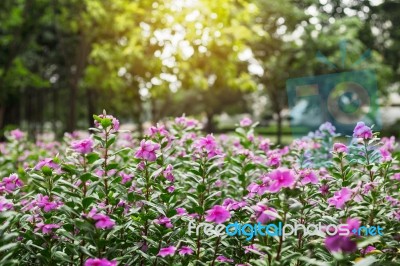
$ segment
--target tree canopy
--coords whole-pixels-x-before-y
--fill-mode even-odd
[[[106,108],[114,113],[138,123],[150,120],[156,121],[164,117],[183,113],[206,116],[211,123],[215,115],[225,112],[230,113],[249,112],[251,107],[246,101],[247,94],[267,95],[271,103],[265,113],[274,113],[281,123],[281,111],[287,106],[285,83],[288,78],[327,73],[344,70],[350,66],[367,50],[371,50],[371,57],[358,67],[371,67],[376,70],[380,87],[383,92],[397,81],[399,76],[399,22],[396,17],[400,5],[392,0],[351,2],[331,0],[315,1],[281,0],[223,0],[165,1],[133,0],[5,0],[0,2],[0,129],[6,124],[18,124],[22,121],[31,120],[36,123],[47,120],[55,120],[63,125],[61,129],[71,131],[88,123],[91,114]],[[317,60],[316,55],[318,51],[340,68],[331,69]],[[342,64],[342,55],[339,45],[344,38],[348,44],[346,64]],[[31,113],[40,108],[41,117],[33,117]]]

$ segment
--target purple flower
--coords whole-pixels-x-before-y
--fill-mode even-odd
[[[45,166],[50,168],[59,172],[61,172],[61,166],[59,164],[55,163],[53,159],[51,158],[46,158],[42,160],[34,167],[34,170],[40,170]]]
[[[393,180],[399,180],[400,182],[400,173],[396,173],[390,178]]]
[[[355,128],[354,127],[353,137],[367,139],[371,139],[373,136],[372,131],[370,127],[366,126],[364,122],[358,122]]]
[[[240,126],[242,127],[246,127],[250,126],[253,122],[250,118],[247,117],[243,118],[240,122]]]
[[[140,147],[136,153],[135,152],[135,157],[137,158],[146,160],[151,161],[155,161],[156,159],[156,151],[160,149],[160,145],[149,140],[142,140],[140,143]]]
[[[175,187],[173,186],[168,186],[167,189],[168,192],[171,193],[175,191]]]
[[[335,132],[336,128],[329,122],[325,122],[325,123],[320,125],[319,130],[319,131],[323,133],[326,132],[330,134],[331,135],[335,134]]]
[[[72,149],[77,152],[81,154],[87,154],[93,151],[93,140],[90,138],[86,138],[88,139],[85,139],[77,141],[73,141],[71,145]]]
[[[93,218],[96,222],[95,223],[96,228],[101,229],[111,229],[114,227],[115,223],[110,217],[104,214],[101,214],[100,213],[93,215],[92,219]]]
[[[335,205],[336,208],[341,209],[343,208],[346,202],[350,200],[352,195],[352,192],[349,188],[345,187],[338,191],[335,192],[333,197],[329,198],[328,201],[329,205]]]
[[[179,254],[182,255],[192,255],[193,253],[193,251],[190,247],[186,246],[181,246],[183,247],[179,250]]]
[[[268,176],[270,178],[271,182],[269,188],[268,188],[271,193],[275,193],[280,191],[282,187],[283,188],[286,187],[290,187],[294,184],[295,180],[295,178],[290,170],[281,168],[282,169],[277,169],[272,171]]]
[[[119,126],[120,126],[119,120],[112,116],[113,115],[107,115],[101,114],[97,116],[102,119],[105,118],[106,118],[110,119],[112,123],[111,122],[112,132],[115,132],[119,130]],[[98,121],[96,119],[94,122],[96,128],[102,128],[102,127]]]
[[[233,259],[229,259],[224,256],[220,255],[222,256],[218,256],[216,260],[220,262],[233,262]]]
[[[25,137],[25,133],[22,131],[18,129],[16,129],[11,131],[10,130],[10,135],[13,139],[18,141],[19,140],[23,139]]]
[[[12,202],[11,202],[4,197],[0,197],[0,212],[8,210],[10,210],[14,207],[13,206]]]
[[[49,196],[43,196],[42,194],[38,194],[38,198],[36,202],[37,206],[43,210],[45,212],[49,212],[58,208],[63,205],[63,202],[60,201],[56,199],[55,201],[49,201]]]
[[[170,219],[168,217],[163,216],[159,217],[156,221],[156,223],[160,225],[164,225],[167,228],[172,228],[173,226]]]
[[[338,153],[348,153],[348,149],[346,145],[341,143],[335,143],[333,147],[333,150]]]
[[[45,224],[42,222],[38,223],[37,222],[34,232],[41,230],[43,234],[47,234],[51,233],[53,229],[61,228],[60,227],[60,225],[56,224]]]
[[[223,207],[219,205],[215,205],[213,208],[205,212],[207,213],[206,220],[208,222],[214,222],[218,224],[223,223],[228,220],[231,216],[230,212]]]
[[[122,178],[122,179],[121,183],[124,184],[125,184],[131,181],[133,177],[133,175],[127,174],[123,172],[121,172],[120,175]]]
[[[159,256],[164,257],[172,255],[174,255],[175,251],[176,251],[176,247],[172,246],[168,246],[170,247],[161,248],[158,254]]]
[[[259,249],[255,246],[257,245],[252,244],[248,246],[244,246],[245,251],[245,255],[246,254],[253,251],[259,251]]]
[[[193,127],[200,123],[198,121],[194,119],[190,119],[185,117],[185,115],[183,115],[183,116],[175,118],[175,123],[182,126],[187,127]]]
[[[4,187],[6,191],[11,192],[17,189],[18,188],[23,186],[23,182],[19,179],[17,174],[12,174],[8,177],[5,177],[0,183],[0,187],[2,186]]]
[[[210,134],[209,134],[205,137],[203,137],[198,140],[195,144],[195,148],[196,147],[199,149],[204,149],[208,151],[214,151],[212,150],[216,149],[217,145],[215,138]]]
[[[177,215],[184,215],[188,214],[185,208],[178,207],[177,209],[176,207]]]
[[[281,155],[275,152],[269,152],[268,157],[267,165],[270,166],[275,167],[279,167],[281,162]]]
[[[349,237],[345,236],[336,235],[334,236],[330,236],[325,239],[325,245],[327,249],[331,252],[337,252],[341,251],[345,253],[351,253],[356,251],[357,250],[357,246],[356,242],[351,240]]]
[[[222,206],[228,210],[228,211],[232,210],[236,210],[241,208],[247,205],[248,204],[244,201],[239,202],[234,200],[235,199],[228,198],[224,200]]]
[[[266,222],[271,221],[276,219],[278,214],[277,213],[276,209],[269,207],[266,205],[262,203],[257,203],[257,205],[252,207],[253,210],[255,210],[255,215],[257,219],[257,222],[259,222],[263,224],[266,224]]]
[[[396,144],[395,137],[393,136],[389,137],[391,138],[384,137],[381,139],[382,145],[383,143],[382,148],[390,152],[393,152],[395,148]]]
[[[323,184],[319,189],[319,190],[321,193],[321,194],[325,196],[326,195],[329,193],[329,185],[325,184]]]
[[[306,170],[300,170],[300,175],[301,183],[304,184],[313,183],[311,184],[316,184],[318,183],[318,179],[317,175],[313,171],[309,169],[304,169]]]
[[[91,258],[87,260],[86,261],[84,265],[85,266],[115,266],[117,265],[117,261],[114,260],[110,261],[104,258]]]
[[[265,152],[265,153],[269,151],[270,147],[270,140],[268,139],[266,139],[262,141],[261,142],[258,147],[261,150]]]
[[[381,162],[384,162],[392,160],[392,157],[390,152],[384,148],[380,148],[379,150],[381,155]]]
[[[357,230],[358,230],[361,225],[360,219],[359,221],[357,218],[348,218],[346,221],[346,223],[348,227],[347,227],[351,233],[354,229]],[[351,234],[353,234],[352,232]]]
[[[361,254],[365,255],[364,256],[373,251],[377,249],[376,248],[372,246],[367,246],[366,248],[361,250]]]
[[[173,167],[170,163],[163,172],[163,176],[168,180],[171,182],[174,182],[174,176],[172,172],[173,168]]]
[[[149,135],[153,137],[157,134],[161,135],[162,136],[168,136],[168,131],[166,130],[164,125],[161,125],[157,124],[157,126],[154,126],[150,127],[149,131]]]

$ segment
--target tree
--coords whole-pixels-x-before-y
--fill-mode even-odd
[[[18,121],[8,119],[5,115],[10,113],[13,106],[18,100],[17,96],[21,88],[48,86],[48,81],[44,80],[42,75],[44,70],[42,66],[40,58],[37,57],[41,52],[38,44],[41,31],[49,19],[45,14],[48,12],[47,1],[32,0],[30,1],[21,0],[17,1],[6,0],[0,2],[0,33],[1,37],[0,46],[0,129],[5,123],[14,123]]]

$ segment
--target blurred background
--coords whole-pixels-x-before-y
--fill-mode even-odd
[[[292,78],[326,74],[353,70],[370,69],[376,73],[384,135],[399,135],[400,129],[399,63],[400,59],[400,0],[163,0],[0,0],[0,134],[17,127],[29,131],[31,135],[51,131],[60,136],[66,131],[88,128],[92,122],[92,115],[105,109],[123,122],[134,125],[139,132],[149,123],[184,114],[205,121],[207,132],[229,132],[242,117],[249,116],[261,122],[256,131],[271,137],[276,142],[286,141],[291,135],[286,87],[286,81]],[[347,49],[344,58],[338,44],[347,39]],[[326,62],[317,59],[317,53],[325,56]],[[367,50],[368,58],[358,61]]]

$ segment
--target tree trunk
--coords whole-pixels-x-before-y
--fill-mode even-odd
[[[208,113],[206,114],[207,118],[207,122],[206,127],[205,129],[207,133],[214,133],[216,128],[215,125],[214,121],[213,121],[215,114],[213,113]]]
[[[5,107],[6,106],[0,106],[0,129],[2,129],[4,125],[3,126],[4,121]]]
[[[80,38],[79,45],[76,52],[75,58],[75,62],[74,67],[75,65],[74,73],[72,73],[72,78],[70,84],[69,113],[67,125],[67,132],[71,132],[76,129],[77,120],[76,113],[77,101],[79,85],[79,82],[83,76],[87,61],[87,58],[90,52],[90,42],[88,41],[84,31],[80,31]]]
[[[282,117],[280,109],[277,113],[276,111],[277,117],[277,144],[280,145],[282,144]]]
[[[94,95],[95,91],[91,89],[87,89],[86,93],[87,101],[88,123],[89,127],[90,127],[94,126],[93,115],[96,114],[94,99]]]

